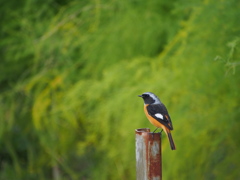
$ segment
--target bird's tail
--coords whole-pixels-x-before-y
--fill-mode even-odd
[[[167,132],[168,137],[171,149],[174,150],[176,150],[176,146],[175,146],[171,133],[169,132],[171,131]]]

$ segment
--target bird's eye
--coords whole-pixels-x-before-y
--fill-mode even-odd
[[[144,94],[141,96],[145,97],[149,97],[149,95],[148,94]]]

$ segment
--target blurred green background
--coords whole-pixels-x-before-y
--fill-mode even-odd
[[[177,147],[177,151],[171,151],[166,136],[162,137],[163,169],[163,179],[200,179],[213,180],[240,179],[240,107],[240,51],[240,5],[239,0],[191,0],[187,1],[181,0],[92,0],[86,1],[48,0],[2,1],[0,3],[0,138],[0,180],[44,180],[48,179],[61,180],[77,179],[110,180],[135,179],[135,129],[148,127],[154,129],[143,114],[143,100],[136,96],[148,90],[157,94],[168,109],[174,125],[173,136]]]

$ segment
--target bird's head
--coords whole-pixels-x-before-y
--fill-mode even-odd
[[[141,95],[138,95],[138,96],[143,98],[144,102],[144,104],[160,104],[161,102],[159,98],[153,93],[149,92],[146,92]]]

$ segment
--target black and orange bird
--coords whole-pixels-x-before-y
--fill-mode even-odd
[[[157,127],[153,132],[154,132],[159,128],[163,128],[162,129],[166,134],[169,140],[170,145],[172,150],[175,150],[176,148],[170,131],[173,130],[173,126],[171,120],[171,119],[165,106],[155,94],[150,92],[146,92],[141,95],[138,95],[138,96],[143,98],[144,102],[144,111],[148,119],[153,125]]]

